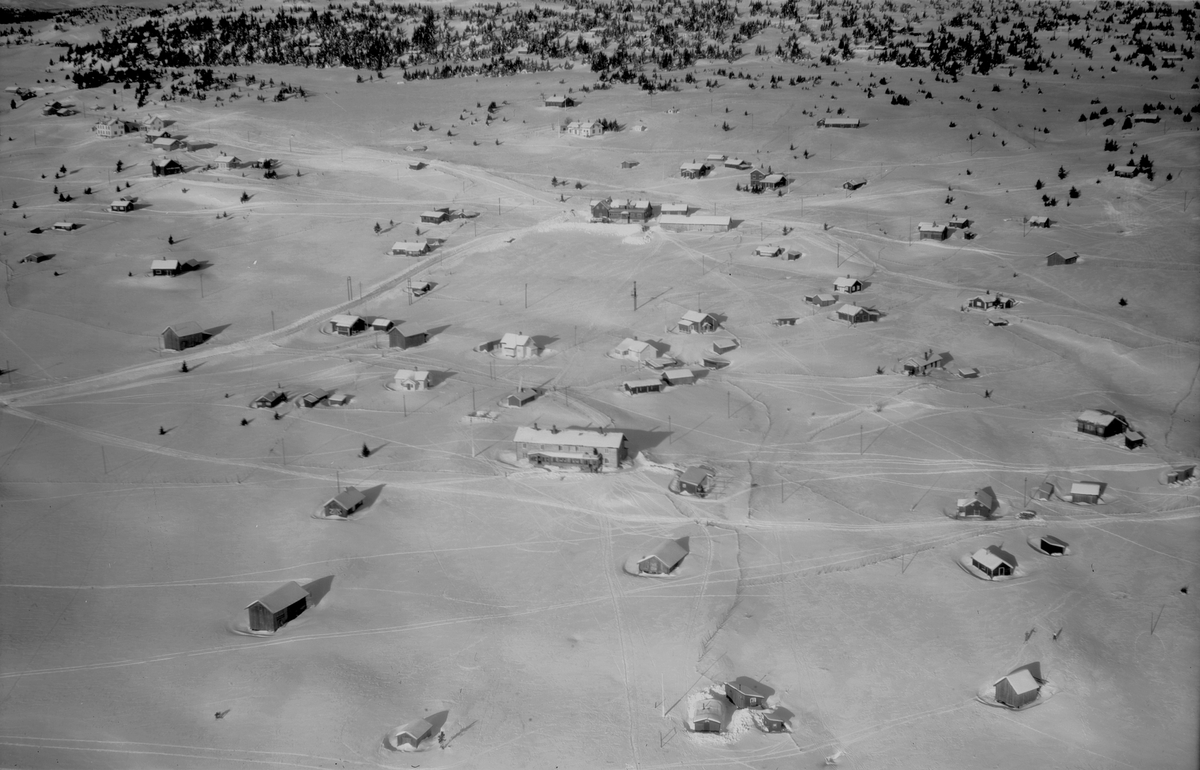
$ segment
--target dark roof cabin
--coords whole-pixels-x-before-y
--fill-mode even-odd
[[[196,322],[188,321],[168,327],[161,332],[163,347],[167,349],[181,351],[204,343],[205,337],[205,332]]]
[[[877,321],[879,317],[879,312],[872,309],[863,308],[852,304],[845,304],[836,311],[837,319],[854,324]]]
[[[667,574],[673,571],[688,553],[687,549],[677,541],[668,539],[663,541],[649,554],[638,561],[638,572],[645,574]]]
[[[1125,448],[1132,450],[1138,449],[1145,445],[1145,437],[1141,432],[1130,429],[1124,432],[1123,436]]]
[[[292,580],[264,597],[247,606],[250,629],[254,631],[266,631],[273,632],[297,617],[308,608],[309,593]]]
[[[297,399],[297,403],[301,406],[307,408],[312,408],[324,401],[331,395],[331,391],[319,389],[314,389],[304,394]]]
[[[326,516],[333,516],[346,517],[355,512],[364,505],[366,498],[362,492],[353,487],[348,487],[324,504],[323,511]]]
[[[1082,412],[1076,417],[1077,431],[1088,434],[1106,438],[1125,432],[1129,427],[1125,419],[1117,414],[1105,411],[1088,409]]]
[[[184,173],[184,167],[177,161],[173,159],[153,159],[151,165],[152,176],[157,177]]]
[[[760,709],[765,708],[770,691],[755,680],[748,677],[742,676],[731,682],[726,682],[724,686],[726,698],[738,709]]]
[[[389,347],[393,348],[406,349],[419,346],[425,344],[428,340],[428,332],[423,330],[411,329],[407,330],[397,327],[393,327],[388,331],[389,339]]]
[[[763,727],[766,732],[784,732],[788,730],[790,720],[794,717],[793,713],[782,707],[776,707],[770,711],[762,713]]]
[[[1045,481],[1036,488],[1032,495],[1032,499],[1047,501],[1052,499],[1054,492],[1054,484],[1048,481]]]
[[[958,500],[958,516],[974,516],[989,517],[998,509],[998,502],[992,487],[988,486],[975,491],[972,497]]]
[[[1078,254],[1076,253],[1069,256],[1066,256],[1056,251],[1047,256],[1047,266],[1067,265],[1071,265],[1075,264],[1078,258]]]
[[[251,405],[254,408],[273,408],[282,402],[286,401],[287,397],[285,392],[271,390],[255,399]]]

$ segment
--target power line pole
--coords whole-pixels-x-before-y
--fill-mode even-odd
[[[636,313],[637,307],[637,291],[636,280],[633,283],[632,295],[633,301],[633,309]]]

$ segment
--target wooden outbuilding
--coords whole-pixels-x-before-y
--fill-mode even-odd
[[[849,276],[836,278],[832,287],[837,291],[848,293],[855,293],[863,290],[863,283],[858,279],[854,279]]]
[[[153,177],[166,176],[184,173],[185,169],[179,162],[173,159],[165,158],[151,160],[151,169]]]
[[[324,389],[313,389],[300,396],[295,403],[304,408],[314,408],[328,399],[332,392]]]
[[[248,605],[249,626],[252,631],[265,631],[274,632],[284,625],[297,617],[307,609],[310,596],[298,583],[291,581],[262,598]]]
[[[671,386],[690,384],[694,384],[696,378],[693,370],[686,368],[672,368],[663,370],[661,377],[662,382]]]
[[[677,477],[681,493],[705,498],[712,490],[715,482],[715,474],[712,469],[702,466],[689,466]]]
[[[1123,433],[1130,428],[1127,422],[1121,415],[1102,410],[1087,409],[1076,416],[1077,431],[1102,438],[1106,438]]]
[[[623,160],[621,163],[621,169],[629,169],[634,168],[640,165],[640,161],[632,160]]]
[[[1128,429],[1123,434],[1124,445],[1126,449],[1135,450],[1144,446],[1145,442],[1145,435],[1133,429]]]
[[[520,408],[533,401],[537,398],[538,394],[534,389],[522,387],[507,396],[504,401],[504,405],[508,407]]]
[[[365,495],[354,487],[348,487],[329,500],[324,504],[323,511],[326,516],[336,516],[344,518],[359,510],[365,503],[366,499]]]
[[[724,167],[737,170],[746,170],[751,168],[751,164],[749,162],[739,158],[734,157],[724,160]]]
[[[1028,219],[1028,223],[1030,227],[1037,227],[1045,229],[1050,227],[1052,223],[1049,217],[1045,216],[1030,216]]]
[[[1076,253],[1069,256],[1066,256],[1056,251],[1047,256],[1047,266],[1070,265],[1076,264],[1079,255]]]
[[[851,179],[843,183],[843,188],[851,191],[856,190],[866,185],[868,180],[864,178],[854,178],[856,179]]]
[[[767,732],[784,732],[789,731],[790,721],[795,715],[784,707],[776,707],[775,708],[762,714],[762,719],[763,729]]]
[[[713,153],[706,156],[705,161],[707,163],[715,166],[724,164],[727,158],[726,154],[718,153]]]
[[[134,202],[126,198],[121,198],[110,203],[109,209],[113,212],[126,213],[134,209]]]
[[[710,314],[704,313],[700,311],[686,311],[677,324],[678,330],[683,333],[696,333],[703,334],[715,331],[719,325],[716,318]]]
[[[764,173],[757,169],[751,171],[749,188],[751,192],[759,193],[764,191],[785,189],[788,184],[788,180],[783,174],[773,173]]]
[[[818,294],[808,295],[804,298],[806,303],[819,307],[825,307],[836,303],[838,298],[835,294],[819,293]]]
[[[381,332],[388,332],[395,326],[395,322],[393,320],[382,317],[374,317],[368,326],[374,331]]]
[[[906,374],[913,376],[919,375],[924,376],[936,369],[943,369],[952,358],[948,352],[934,354],[930,351],[921,357],[911,357],[904,362],[902,367]]]
[[[1069,544],[1057,537],[1052,535],[1043,535],[1039,540],[1039,549],[1050,556],[1061,556],[1066,554],[1069,548]]]
[[[1054,486],[1052,482],[1046,481],[1037,487],[1031,495],[1032,499],[1044,501],[1048,501],[1052,499],[1054,494]]]
[[[920,222],[918,225],[918,232],[920,240],[933,240],[942,241],[949,237],[949,228],[946,224],[939,225],[934,222]]]
[[[183,144],[181,140],[177,138],[163,135],[151,142],[151,147],[156,150],[167,152],[174,151],[182,148]]]
[[[255,408],[274,408],[279,404],[287,400],[286,392],[271,390],[253,400],[250,407]]]
[[[1180,465],[1173,466],[1161,472],[1160,477],[1160,483],[1169,485],[1170,484],[1185,482],[1193,478],[1195,470],[1195,465]]]
[[[352,336],[366,329],[366,324],[363,318],[354,315],[344,314],[340,314],[330,318],[331,329],[335,334],[346,336]]]
[[[388,332],[389,348],[407,349],[425,344],[428,340],[428,331],[416,329],[406,329],[402,327],[393,326]]]
[[[959,517],[991,517],[1000,506],[994,492],[989,485],[973,492],[972,497],[959,499],[956,504]]]
[[[785,249],[781,246],[767,245],[761,245],[756,248],[754,252],[755,256],[771,258],[779,257],[785,253]]]
[[[214,163],[219,170],[229,170],[240,167],[241,161],[238,157],[222,154],[215,159]]]
[[[622,390],[628,395],[634,395],[648,393],[657,393],[663,391],[664,383],[662,379],[646,379],[626,381],[622,384]]]
[[[1013,575],[1017,565],[1016,557],[997,546],[990,545],[975,552],[972,556],[972,565],[993,580],[997,577]]]
[[[544,98],[544,106],[548,107],[567,108],[575,106],[576,102],[571,96],[564,96],[552,95],[552,96]]]
[[[161,334],[163,347],[172,350],[181,351],[202,344],[205,340],[206,333],[197,322],[189,321],[167,327]]]
[[[1102,497],[1105,484],[1098,482],[1076,482],[1072,484],[1070,491],[1070,501],[1074,503],[1099,504]]]
[[[1138,174],[1139,170],[1136,166],[1117,167],[1114,170],[1114,176],[1120,178],[1126,178],[1130,179],[1135,178]]]
[[[55,231],[64,232],[71,232],[78,226],[74,223],[66,221],[60,221],[53,224],[51,229]]]
[[[1019,708],[1037,700],[1040,690],[1040,684],[1031,672],[1028,667],[1021,667],[995,683],[995,697],[998,702],[1011,708]]]
[[[755,680],[745,676],[741,676],[724,684],[725,696],[733,705],[735,709],[761,709],[766,707],[768,696],[773,692]]]
[[[961,217],[956,214],[951,216],[947,226],[953,229],[965,229],[971,227],[971,221],[969,218]]]
[[[1158,123],[1161,119],[1159,114],[1155,113],[1142,113],[1131,116],[1134,123]]]
[[[527,460],[535,466],[582,470],[596,472],[606,467],[616,469],[627,456],[628,448],[627,440],[623,433],[604,430],[564,429],[539,429],[535,423],[533,427],[521,427],[517,429],[514,439],[517,460]]]
[[[433,725],[424,719],[417,719],[398,728],[394,736],[394,741],[397,746],[408,745],[416,747],[433,733]]]
[[[879,312],[872,309],[863,308],[852,304],[846,304],[837,309],[836,314],[838,319],[853,324],[868,322],[878,321],[879,317]]]
[[[722,731],[725,712],[725,701],[714,698],[709,698],[699,702],[689,720],[689,726],[693,732],[711,732],[718,733]]]
[[[33,252],[23,257],[19,262],[22,263],[39,263],[48,259],[49,257],[45,254],[41,252]]]
[[[688,549],[676,540],[666,539],[657,545],[654,550],[644,557],[638,560],[638,572],[644,574],[670,574],[688,554]]]
[[[704,163],[697,163],[693,162],[681,164],[679,172],[681,177],[688,179],[696,179],[701,178],[707,175],[710,169],[708,165]]]
[[[423,223],[440,224],[448,220],[449,214],[447,210],[443,209],[434,209],[420,213],[420,221]]]
[[[407,291],[415,297],[423,296],[433,289],[433,284],[428,281],[411,281],[407,287]]]

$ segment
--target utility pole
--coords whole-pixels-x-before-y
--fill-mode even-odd
[[[276,330],[274,314],[274,310],[270,310],[271,318],[272,331]]]
[[[205,297],[204,296],[203,283],[203,271],[200,271],[199,276],[200,274],[200,288],[201,298]]]
[[[632,295],[633,301],[633,309],[636,313],[637,307],[637,291],[636,280],[633,283]]]
[[[526,282],[524,285],[524,306],[526,310],[528,307],[528,285]]]

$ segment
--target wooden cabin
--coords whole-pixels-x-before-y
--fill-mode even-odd
[[[249,626],[252,631],[265,631],[274,632],[284,625],[297,617],[307,609],[310,594],[295,582],[291,581],[262,598],[248,605]]]
[[[365,504],[366,498],[362,492],[353,487],[348,487],[326,502],[323,507],[324,515],[329,516],[335,516],[345,518],[358,510]]]

